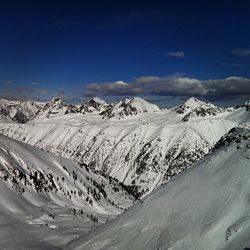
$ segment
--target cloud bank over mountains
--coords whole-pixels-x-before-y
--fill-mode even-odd
[[[123,95],[148,95],[171,96],[208,96],[220,97],[233,96],[250,95],[250,79],[241,77],[228,77],[224,79],[199,80],[193,78],[172,76],[168,77],[147,76],[143,77],[137,78],[132,82],[128,83],[121,81],[102,83],[96,83],[88,84],[85,91],[84,95],[88,96],[97,95],[109,96],[116,95],[118,96]]]
[[[236,77],[228,77],[224,79],[216,79],[202,80],[186,77],[180,75],[176,76],[167,76],[163,77],[153,76],[146,76],[137,78],[131,82],[120,81],[99,83],[82,84],[82,87],[76,90],[72,89],[69,91],[62,88],[52,92],[45,88],[42,88],[35,85],[27,87],[17,87],[16,89],[12,88],[10,92],[6,92],[2,91],[1,97],[12,97],[9,99],[27,98],[37,100],[48,100],[56,95],[64,98],[70,100],[74,99],[74,101],[79,102],[84,98],[99,96],[116,97],[120,96],[124,97],[129,96],[160,96],[164,99],[164,96],[183,97],[194,96],[217,100],[224,100],[230,98],[250,97],[250,78]]]

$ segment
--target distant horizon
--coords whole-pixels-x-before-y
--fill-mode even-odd
[[[59,98],[63,100],[67,103],[69,104],[80,105],[83,103],[88,101],[96,97],[101,99],[108,103],[112,103],[120,101],[127,99],[130,99],[135,97],[139,97],[145,100],[150,103],[155,104],[161,108],[161,109],[168,108],[172,108],[177,106],[183,103],[190,98],[195,98],[201,101],[211,103],[216,105],[220,107],[233,107],[242,106],[244,105],[246,101],[250,100],[247,95],[243,100],[242,98],[238,99],[234,99],[234,101],[222,100],[220,101],[216,100],[212,100],[208,98],[205,98],[201,96],[184,96],[180,97],[166,96],[162,97],[156,96],[125,96],[127,97],[121,96],[102,96],[84,97],[78,100],[71,100],[66,98],[66,97],[56,95],[49,99],[40,100],[35,98],[34,99],[25,97],[8,97],[0,96],[0,100],[2,99],[10,101],[24,101],[45,102],[43,103],[49,102],[53,99],[55,98]]]

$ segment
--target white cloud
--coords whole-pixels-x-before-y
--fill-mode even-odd
[[[188,96],[192,95],[201,96],[223,96],[246,95],[250,95],[250,79],[241,77],[237,77],[233,76],[223,79],[216,79],[202,80],[191,78],[186,77],[170,76],[163,77],[151,76],[143,76],[145,77],[136,78],[133,82],[127,83],[122,82],[122,84],[116,82],[100,83],[93,83],[86,86],[86,95],[104,95],[108,96],[125,95],[148,95],[171,96]]]
[[[179,58],[184,58],[185,57],[185,53],[182,51],[170,51],[167,53],[167,57],[168,56]]]
[[[115,84],[122,85],[127,85],[127,83],[123,81],[116,81]]]

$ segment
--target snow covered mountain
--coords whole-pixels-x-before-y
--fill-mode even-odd
[[[111,178],[106,178],[95,172],[83,165],[81,166],[70,160],[63,158],[59,158],[49,153],[42,151],[31,146],[0,135],[0,197],[1,201],[0,206],[0,223],[4,226],[4,230],[0,230],[0,249],[54,249],[65,244],[85,231],[88,231],[90,228],[113,218],[133,204],[134,198],[128,191],[127,188]]]
[[[47,103],[43,106],[42,110],[39,115],[40,116],[48,118],[52,118],[57,116],[61,116],[74,113],[78,113],[79,112],[78,108],[74,105],[68,104],[62,99],[58,97],[56,97],[51,100],[51,101]]]
[[[198,118],[196,117],[200,117],[217,116],[215,115],[225,112],[229,112],[233,110],[231,109],[220,108],[210,103],[205,102],[201,101],[196,98],[192,97],[185,101],[184,103],[177,107],[172,110],[175,110],[177,114],[184,115],[182,121],[185,122],[191,119]]]
[[[12,121],[20,123],[25,123],[30,120],[37,116],[43,105],[43,103],[36,102],[30,101],[9,101],[4,99],[0,99],[0,122],[10,122]]]
[[[61,97],[56,97],[46,103],[41,103],[30,101],[11,101],[0,99],[0,122],[9,122],[13,121],[19,123],[25,123],[35,118],[46,118],[48,119],[58,117],[63,117],[69,115],[80,113],[84,115],[93,113],[100,115],[104,118],[106,117],[109,118],[115,117],[120,118],[128,116],[135,115],[141,113],[146,113],[161,112],[159,108],[155,105],[149,103],[141,98],[137,97],[130,99],[126,99],[117,103],[112,103],[108,104],[104,101],[97,97],[91,99],[84,103],[80,105],[75,105],[66,103]]]
[[[173,249],[177,250],[192,249],[221,250],[249,249],[250,245],[250,214],[249,210],[250,184],[250,131],[246,129],[233,129],[229,134],[221,139],[209,155],[196,164],[183,174],[174,179],[156,191],[112,221],[94,230],[89,234],[71,243],[64,249],[79,250],[90,249],[94,250],[105,249],[143,249],[147,250],[156,249]]]
[[[216,108],[216,106],[210,103],[204,102],[197,99],[197,98],[192,97],[188,99],[183,103],[179,106],[173,109],[179,114],[183,114],[185,115],[190,112],[196,109],[197,108],[201,108],[205,109]]]
[[[219,139],[232,128],[250,121],[250,114],[245,107],[223,111],[211,116],[198,116],[183,122],[183,117],[190,112],[190,108],[182,114],[176,114],[176,110],[159,111],[159,108],[149,105],[138,97],[126,102],[124,107],[114,114],[126,114],[132,105],[136,106],[138,113],[126,116],[126,119],[116,119],[119,115],[109,119],[103,119],[98,112],[86,113],[73,113],[69,115],[50,116],[49,118],[40,115],[25,124],[5,123],[0,123],[0,132],[10,137],[30,144],[42,149],[76,161],[98,171],[104,175],[114,178],[128,186],[133,190],[134,195],[141,197],[151,192],[157,187],[166,182],[206,155]],[[215,108],[213,104],[204,104],[195,98],[195,108],[205,105],[210,108]],[[191,106],[186,104],[181,107]]]
[[[146,101],[139,97],[135,97],[130,99],[126,99],[114,104],[110,104],[104,111],[100,113],[100,115],[105,117],[112,118],[114,117],[119,119],[123,117],[136,115],[142,113],[150,113],[161,112],[161,111],[158,106],[150,103]]]
[[[108,104],[104,101],[101,99],[97,97],[91,99],[90,100],[83,104],[79,107],[79,111],[84,114],[86,113],[99,112],[104,111]]]
[[[70,115],[78,113],[84,114],[93,113],[99,113],[104,110],[107,105],[107,103],[99,98],[97,97],[91,99],[79,106],[66,103],[62,98],[56,97],[49,102],[44,105],[42,110],[37,117],[45,117],[47,118],[62,117],[66,115]]]
[[[124,228],[124,235],[129,241],[129,245],[120,245],[110,236],[110,241],[102,241],[99,231],[106,235],[102,227],[96,231],[97,239],[95,247],[92,241],[85,241],[89,236],[69,246],[86,249],[100,249],[103,243],[103,248],[113,249],[137,249],[141,241],[145,241],[140,248],[151,249],[157,244],[161,248],[166,245],[165,238],[172,236],[168,243],[170,249],[190,249],[189,240],[195,241],[195,249],[204,249],[204,242],[195,238],[197,231],[188,235],[189,227],[180,230],[181,223],[190,223],[185,218],[192,218],[191,211],[195,211],[194,206],[199,205],[194,196],[203,197],[206,189],[210,195],[209,186],[215,183],[211,190],[218,193],[214,200],[223,200],[224,194],[215,188],[219,180],[213,174],[210,181],[207,177],[211,172],[205,170],[226,173],[233,168],[224,169],[227,164],[235,164],[234,160],[240,155],[239,164],[244,165],[249,149],[250,114],[247,103],[241,107],[225,109],[191,98],[178,107],[170,110],[161,110],[155,105],[149,103],[140,98],[134,98],[111,104],[110,105],[96,97],[81,105],[71,105],[56,97],[47,103],[15,103],[15,110],[23,110],[27,118],[25,121],[12,119],[12,113],[3,111],[0,115],[0,158],[0,184],[1,188],[0,223],[5,224],[5,230],[0,232],[0,238],[6,239],[6,235],[16,235],[12,242],[8,239],[0,241],[0,248],[31,248],[57,249],[79,235],[88,231],[96,225],[110,220],[132,205],[136,198],[147,198],[120,217],[123,229],[114,221],[121,244],[125,244],[120,233]],[[201,206],[197,213],[198,218],[204,217],[204,225],[215,219],[210,216],[215,206],[202,200],[202,204],[207,204],[207,210]],[[221,223],[218,228],[215,224],[203,234],[200,239],[208,238],[221,233]],[[188,171],[172,182],[171,179],[208,154],[213,149],[211,153],[195,167]],[[124,222],[130,217],[137,221],[138,225],[133,230]],[[157,218],[147,223],[147,219],[151,218],[153,210],[160,215],[165,211],[167,217],[159,216],[160,223]],[[187,186],[180,191],[175,183],[183,177]],[[156,244],[149,234],[148,241],[142,235],[148,233],[153,235],[160,234]],[[218,248],[215,241],[210,249],[224,249],[219,238]],[[1,107],[11,111],[9,102],[1,101]],[[235,130],[221,139],[220,138],[233,128],[239,126],[246,129]],[[170,183],[152,195],[146,196],[165,183]],[[180,219],[175,214],[173,207],[179,208]],[[187,214],[182,210],[188,198]],[[130,239],[130,231],[134,236],[134,240]],[[154,205],[156,195],[158,206]],[[192,223],[199,223],[194,217]],[[185,233],[189,238],[183,240]],[[135,225],[129,220],[128,225]],[[225,234],[230,235],[230,228]],[[170,225],[171,220],[177,224]],[[4,136],[5,135],[17,140],[13,140]],[[190,173],[194,172],[194,178]]]

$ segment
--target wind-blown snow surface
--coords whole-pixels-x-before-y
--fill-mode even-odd
[[[72,106],[63,104],[59,99],[54,99],[44,107],[44,111],[34,119],[24,124],[12,123],[0,123],[0,132],[8,136],[61,156],[73,159],[94,169],[106,176],[111,176],[126,185],[133,186],[134,193],[139,196],[146,195],[163,183],[184,170],[190,165],[203,157],[225,133],[233,127],[249,122],[250,114],[245,107],[237,109],[222,109],[210,104],[202,102],[194,98],[189,99],[182,105],[175,109],[162,111],[148,103],[140,98],[133,98],[116,104],[108,105],[103,102],[96,103],[93,99],[83,106],[84,113],[65,112]],[[47,117],[47,107],[51,114]],[[112,114],[110,118],[104,114]],[[179,112],[180,109],[185,113]],[[104,109],[106,113],[102,114]]]
[[[72,242],[66,249],[77,250],[124,249],[141,249],[145,250],[158,249],[185,250],[189,249],[216,250],[223,250],[248,249],[250,243],[250,130],[238,129],[237,131],[226,136],[217,143],[214,150],[207,156],[188,170],[171,181],[156,191],[112,221],[100,227],[84,237]]]
[[[84,232],[89,231],[92,227],[111,219],[133,204],[134,199],[117,181],[105,178],[83,166],[80,166],[71,160],[57,157],[49,153],[42,151],[31,146],[0,135],[0,226],[0,249],[55,249],[64,245]]]

